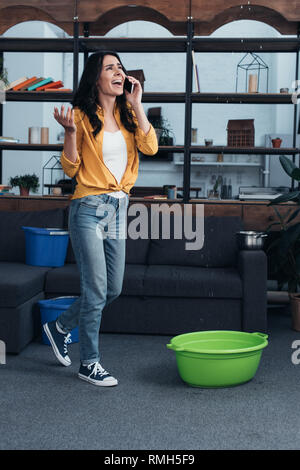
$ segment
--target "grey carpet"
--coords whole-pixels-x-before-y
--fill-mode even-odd
[[[264,350],[260,366],[254,379],[246,384],[232,388],[216,389],[202,389],[190,387],[182,382],[178,374],[174,353],[165,347],[171,337],[162,336],[101,334],[102,363],[119,381],[119,386],[111,388],[98,388],[77,378],[79,355],[78,343],[70,346],[70,354],[73,364],[68,368],[58,365],[50,347],[36,342],[32,343],[18,356],[8,355],[6,365],[0,365],[1,386],[0,391],[0,449],[84,449],[131,450],[135,449],[154,450],[229,449],[300,449],[300,423],[299,419],[300,397],[300,365],[294,365],[291,360],[292,342],[300,338],[300,334],[291,329],[289,313],[280,309],[274,309],[268,313],[269,325],[269,346]]]

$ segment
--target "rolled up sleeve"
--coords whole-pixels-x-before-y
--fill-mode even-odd
[[[81,164],[81,158],[80,160],[78,153],[77,156],[76,162],[71,162],[67,157],[63,149],[60,160],[63,170],[66,175],[72,178],[75,176],[78,171]]]
[[[150,155],[154,155],[157,153],[158,149],[158,143],[156,134],[152,124],[150,124],[150,128],[147,134],[145,134],[143,130],[141,128],[137,127],[137,129],[135,133],[135,136],[136,144],[138,148],[143,154]]]

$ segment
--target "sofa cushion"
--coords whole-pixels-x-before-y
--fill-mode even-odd
[[[126,264],[125,269],[124,278],[123,282],[122,295],[144,295],[144,286],[145,274],[147,269],[147,265],[133,264]]]
[[[175,266],[153,265],[147,267],[145,275],[143,294],[146,296],[193,297],[204,298],[242,298],[242,282],[237,269],[233,268],[208,268],[188,266]]]
[[[48,294],[54,293],[61,294],[69,294],[80,295],[80,277],[79,272],[77,264],[69,263],[61,267],[53,268],[47,272],[45,283],[45,293]]]
[[[231,267],[236,266],[238,250],[235,233],[242,229],[242,221],[240,217],[223,216],[225,217],[209,216],[204,218],[204,243],[202,249],[194,249],[190,250],[186,249],[186,243],[194,242],[184,236],[180,239],[174,238],[174,218],[172,213],[170,216],[170,239],[163,239],[161,233],[161,223],[159,229],[159,239],[151,238],[148,259],[148,264],[153,265],[201,266],[204,267]],[[184,235],[184,227],[182,221],[182,232]]]
[[[25,234],[21,227],[22,226],[40,227],[43,228],[52,227],[63,228],[63,223],[64,209],[53,209],[55,210],[39,211],[25,211],[21,212],[17,211],[1,211],[0,216],[0,261],[19,262],[25,262]]]
[[[44,290],[45,275],[50,268],[47,267],[31,266],[21,263],[13,262],[0,262],[0,277],[1,281],[0,286],[0,307],[16,307],[22,304]]]
[[[76,264],[75,265],[70,263],[60,267],[51,269],[47,273],[45,281],[45,291],[46,295],[51,294],[71,294],[80,295],[80,277],[78,268]],[[147,267],[143,265],[126,264],[123,282],[122,295],[143,295],[145,273]]]
[[[126,263],[131,264],[147,264],[147,259],[150,245],[149,226],[149,221],[148,223],[147,238],[141,238],[133,239],[130,233],[130,227],[133,222],[134,227],[138,232],[142,230],[138,224],[138,220],[136,216],[131,216],[127,215],[127,223],[128,231],[127,229],[126,250]],[[149,215],[147,212],[147,222],[149,219]],[[137,227],[134,221],[136,220]]]
[[[68,244],[66,257],[65,262],[66,264],[71,263],[76,263],[76,261],[73,249],[72,244],[71,238],[69,236],[69,242]]]
[[[147,257],[150,244],[150,239],[141,239],[141,238],[134,240],[127,236],[126,243],[126,264],[138,264],[143,265],[147,263]]]

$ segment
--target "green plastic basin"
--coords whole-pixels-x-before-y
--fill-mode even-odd
[[[183,381],[192,386],[205,388],[226,387],[238,385],[249,381],[254,377],[259,365],[263,349],[268,345],[268,335],[259,332],[251,333],[236,331],[219,330],[221,331],[206,331],[196,332],[175,336],[166,347],[176,352],[176,358],[179,374]]]

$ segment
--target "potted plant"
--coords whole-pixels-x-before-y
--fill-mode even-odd
[[[293,329],[300,331],[300,294],[298,294],[298,288],[300,285],[300,222],[295,223],[295,219],[300,211],[300,191],[293,191],[282,195],[272,200],[268,205],[271,206],[290,201],[295,202],[295,208],[290,208],[285,215],[281,214],[276,207],[273,207],[278,220],[270,224],[266,231],[269,232],[273,226],[279,226],[279,231],[276,237],[265,250],[268,256],[270,271],[276,278],[279,291],[286,285],[287,285],[291,308]],[[290,177],[296,181],[300,182],[300,169],[288,158],[284,156],[280,156],[280,162],[284,170]]]
[[[30,190],[35,193],[36,193],[39,186],[39,179],[37,175],[33,174],[26,174],[22,176],[11,177],[10,180],[10,186],[15,187],[19,186],[20,190],[20,195],[23,196],[28,196]]]
[[[272,142],[273,148],[280,148],[282,141],[282,139],[278,137],[277,137],[273,139],[272,138]]]
[[[175,137],[168,120],[159,115],[160,116],[152,116],[148,117],[149,121],[153,126],[155,130],[157,137],[159,146],[172,146],[174,142]],[[159,152],[154,157],[155,159],[160,158],[169,160],[173,160],[173,153],[169,153],[157,151]]]
[[[222,185],[222,179],[221,175],[219,175],[216,180],[213,187],[208,193],[208,198],[211,199],[220,199],[220,191],[218,191],[218,187]]]

